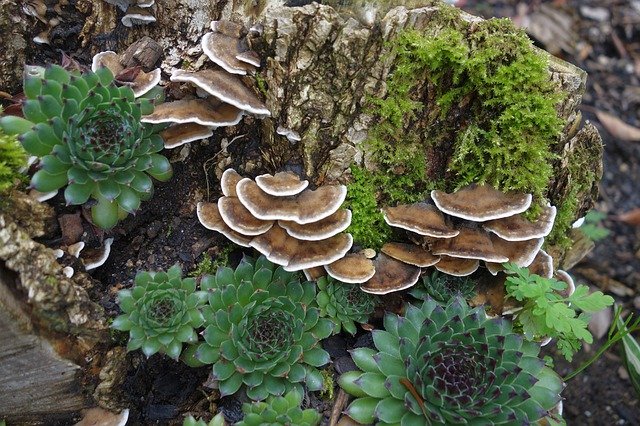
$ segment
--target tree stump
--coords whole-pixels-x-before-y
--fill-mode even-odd
[[[270,118],[245,122],[237,131],[251,131],[260,142],[260,157],[246,165],[244,147],[224,150],[216,165],[218,173],[231,164],[247,173],[272,172],[287,168],[301,172],[315,184],[336,181],[347,183],[352,180],[350,169],[354,164],[375,171],[376,165],[367,146],[368,131],[377,119],[369,107],[371,99],[387,96],[387,79],[395,70],[396,58],[389,44],[408,28],[434,35],[453,25],[438,13],[444,5],[429,1],[429,6],[413,9],[402,6],[391,8],[339,8],[313,3],[298,7],[286,7],[282,1],[218,0],[158,0],[154,9],[157,23],[128,29],[119,22],[123,12],[102,1],[78,0],[63,8],[66,15],[86,16],[80,36],[82,41],[78,56],[109,49],[122,52],[133,42],[147,35],[165,48],[161,65],[166,77],[173,67],[195,69],[211,67],[198,43],[212,20],[228,19],[262,27],[262,34],[253,47],[261,54],[263,66],[256,77],[243,77],[244,82],[264,98],[272,114]],[[109,362],[109,371],[124,371],[102,355],[110,344],[106,319],[101,308],[89,297],[91,281],[84,273],[65,279],[50,249],[32,240],[43,233],[46,209],[16,193],[0,212],[0,373],[0,417],[17,423],[68,416],[96,403],[91,398],[100,368]],[[596,129],[589,123],[581,128],[578,108],[585,88],[586,72],[560,60],[549,57],[549,70],[556,92],[561,94],[556,113],[566,125],[552,145],[554,176],[545,195],[554,204],[561,205],[570,196],[579,201],[573,212],[575,219],[591,207],[597,194],[597,181],[601,174],[602,143]],[[0,29],[11,27],[8,46],[13,53],[0,59],[0,89],[11,92],[19,90],[22,62],[33,35],[33,17],[16,14],[17,3],[10,1],[0,4]],[[430,167],[445,176],[453,147]],[[295,131],[302,139],[295,144],[276,132],[280,128]],[[426,113],[415,121],[417,128],[433,125],[434,117]],[[572,166],[578,159],[581,167],[594,171],[587,182]],[[463,12],[456,18],[474,25],[481,20]],[[459,118],[474,112],[464,105],[456,106]],[[101,391],[101,404],[112,407],[105,387]],[[415,91],[429,94],[428,83],[419,81]],[[554,250],[556,261],[561,263],[567,247]],[[574,181],[582,179],[577,191]]]

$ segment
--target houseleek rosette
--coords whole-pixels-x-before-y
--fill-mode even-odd
[[[80,205],[94,199],[91,209],[93,222],[102,228],[111,228],[121,219],[138,209],[142,200],[146,200],[152,195],[153,183],[150,176],[162,181],[168,180],[173,173],[169,161],[157,152],[163,150],[163,139],[157,134],[158,126],[141,123],[141,116],[153,112],[153,105],[149,99],[134,99],[132,88],[115,86],[111,72],[106,68],[82,74],[71,73],[59,66],[54,65],[38,72],[27,73],[24,83],[23,119],[12,115],[0,118],[0,126],[7,134],[19,134],[19,139],[27,152],[40,158],[40,169],[32,177],[31,186],[40,192],[50,192],[65,187],[64,196],[68,204]]]
[[[411,289],[410,294],[417,299],[425,299],[430,297],[441,303],[447,304],[452,298],[458,295],[467,300],[471,299],[475,293],[475,281],[466,276],[461,277],[449,275],[435,270],[431,275],[423,277],[421,284],[416,285]]]
[[[317,280],[318,294],[316,299],[322,317],[327,317],[335,323],[336,327],[333,333],[339,333],[342,328],[352,335],[355,335],[356,331],[355,322],[362,323],[366,323],[374,309],[376,304],[376,296],[364,292],[356,285],[343,283],[330,277],[324,276]]]
[[[297,390],[291,390],[286,395],[277,397],[271,397],[265,402],[244,403],[242,408],[244,413],[244,419],[234,425],[237,426],[275,426],[279,425],[288,426],[292,425],[301,426],[315,426],[319,424],[322,416],[314,409],[301,410],[302,396]]]
[[[360,423],[416,425],[429,424],[476,424],[480,425],[509,424],[516,425],[529,424],[548,415],[550,410],[561,400],[559,394],[563,387],[562,379],[538,357],[540,345],[523,340],[523,336],[512,332],[511,323],[503,318],[488,318],[482,307],[471,309],[461,297],[455,297],[445,307],[429,298],[419,307],[409,305],[403,318],[388,313],[384,321],[385,330],[373,331],[373,340],[377,349],[359,348],[352,351],[353,360],[361,371],[346,372],[339,379],[340,386],[357,397],[348,407],[346,413]]]
[[[147,357],[157,352],[164,353],[175,359],[179,358],[183,343],[195,343],[199,339],[195,330],[204,323],[204,318],[200,311],[201,307],[206,303],[207,295],[206,291],[196,291],[196,281],[192,278],[181,279],[181,269],[177,265],[172,267],[166,272],[141,272],[136,275],[134,288],[118,291],[118,302],[123,313],[114,320],[112,325],[114,329],[130,332],[130,337],[127,347],[129,351],[141,348]]]
[[[201,287],[210,291],[208,306],[202,308],[207,326],[204,333],[205,342],[194,348],[196,358],[205,364],[212,364],[213,375],[219,382],[220,391],[223,396],[233,394],[244,384],[249,397],[254,400],[263,400],[270,395],[281,395],[295,388],[301,392],[303,382],[311,392],[322,389],[324,379],[317,368],[329,362],[329,354],[319,346],[319,341],[332,334],[333,324],[330,320],[319,317],[319,309],[311,307],[316,295],[315,285],[311,282],[300,282],[297,273],[287,272],[281,267],[276,267],[262,256],[255,261],[245,257],[235,271],[226,267],[218,269],[215,275],[202,278]]]

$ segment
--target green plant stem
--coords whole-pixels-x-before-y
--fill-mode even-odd
[[[627,335],[640,330],[640,318],[637,318],[632,324],[631,328],[627,328],[627,325],[631,322],[632,316],[631,314],[624,323],[625,330],[618,329],[618,331],[614,333],[613,332],[617,320],[621,313],[622,308],[618,307],[615,312],[611,327],[609,331],[607,340],[598,350],[593,356],[583,363],[575,370],[564,377],[563,380],[567,382],[578,375],[593,363],[607,350]]]

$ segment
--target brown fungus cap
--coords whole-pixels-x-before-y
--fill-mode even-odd
[[[224,171],[220,179],[221,187],[222,191],[225,196],[237,197],[236,191],[236,187],[239,181],[244,178],[232,168],[229,168]]]
[[[226,224],[233,230],[243,235],[250,236],[254,236],[262,234],[269,230],[273,225],[275,221],[264,221],[256,218],[245,208],[237,197],[230,197],[224,196],[218,199],[218,210],[221,217]]]
[[[556,206],[546,206],[535,221],[530,221],[520,214],[500,219],[490,220],[482,225],[487,230],[494,233],[499,237],[508,241],[522,241],[547,236],[552,230],[556,214]]]
[[[244,178],[236,186],[237,196],[245,207],[256,217],[263,220],[284,220],[293,221],[299,224],[305,224],[321,220],[335,213],[346,198],[346,187],[342,185],[324,185],[314,191],[306,190],[294,196],[282,197],[276,197],[263,192],[254,181],[248,178]]]
[[[200,202],[197,205],[197,216],[200,222],[205,228],[219,232],[233,242],[241,246],[246,247],[250,247],[251,238],[243,235],[229,228],[223,220],[220,214],[216,203]]]
[[[269,261],[283,266],[286,271],[294,271],[306,269],[331,263],[343,257],[351,248],[353,241],[350,234],[339,234],[327,239],[318,241],[304,241],[298,240],[288,235],[285,230],[275,223],[272,228],[264,234],[254,237],[250,244],[255,249],[266,256]]]
[[[387,255],[397,260],[419,267],[429,267],[439,262],[440,256],[433,255],[431,252],[417,245],[394,242],[384,243],[381,251]]]
[[[439,209],[446,214],[468,220],[478,222],[485,221],[507,217],[523,212],[529,208],[532,198],[532,194],[512,193],[504,193],[488,185],[482,185],[472,184],[454,193],[450,194],[437,190],[431,191],[431,198]]]
[[[303,269],[303,272],[305,276],[308,281],[315,281],[322,277],[327,275],[327,273],[324,267],[322,266],[318,266],[311,268]]]
[[[386,207],[382,209],[386,223],[393,227],[397,227],[423,235],[438,238],[451,238],[457,236],[459,232],[446,223],[444,215],[433,205],[426,203],[416,203],[410,204],[399,205],[395,207]]]
[[[211,127],[205,126],[195,123],[187,123],[183,124],[174,125],[160,132],[160,136],[164,139],[164,147],[168,149],[173,148],[195,141],[208,138],[213,135],[213,131]]]
[[[333,278],[345,283],[356,284],[360,284],[365,282],[372,278],[375,273],[375,269],[373,261],[361,254],[353,253],[346,255],[342,258],[330,264],[324,265],[326,272]]]
[[[306,180],[301,180],[297,174],[288,171],[286,172],[279,172],[274,175],[266,174],[260,175],[256,177],[255,181],[259,188],[270,195],[277,196],[290,196],[298,194],[307,188],[309,182]]]
[[[161,70],[158,68],[148,73],[138,69],[135,73],[133,78],[126,81],[122,79],[121,74],[125,69],[121,62],[121,56],[115,52],[111,51],[105,51],[94,55],[91,68],[93,72],[102,67],[108,68],[113,74],[115,79],[119,84],[129,86],[133,91],[135,97],[142,96],[158,84],[161,79]]]
[[[381,252],[373,262],[375,270],[374,274],[368,281],[361,285],[361,289],[365,292],[375,294],[385,294],[405,289],[415,285],[420,276],[421,268],[401,262],[390,257]]]
[[[144,8],[136,6],[128,8],[125,15],[121,19],[122,24],[127,27],[131,27],[135,25],[144,25],[156,22],[156,19],[148,8]]]
[[[220,20],[216,21],[210,21],[210,28],[212,31],[220,33],[233,38],[239,39],[245,36],[247,32],[245,28],[242,24],[227,20]]]
[[[527,267],[532,263],[535,257],[542,246],[545,238],[541,238],[524,241],[506,241],[493,234],[490,236],[494,248],[497,253],[507,258],[509,260],[499,261],[491,261],[500,263],[508,261],[516,264],[521,267]]]
[[[431,245],[431,250],[434,255],[445,255],[462,258],[483,260],[489,262],[495,262],[499,263],[506,262],[510,259],[495,248],[494,248],[492,240],[486,231],[473,227],[461,227],[460,232],[456,237],[445,239],[436,240]]]
[[[278,221],[279,225],[286,230],[288,234],[297,239],[313,241],[325,239],[333,236],[347,229],[351,222],[352,215],[350,210],[346,209],[339,209],[334,213],[327,217],[318,221],[305,224],[299,224],[293,221],[286,221],[282,220]]]
[[[567,284],[567,288],[559,293],[564,297],[568,297],[572,295],[575,291],[576,287],[574,281],[570,275],[566,271],[562,270],[556,270],[554,276],[554,278],[559,281],[565,282]]]
[[[256,52],[252,50],[248,50],[240,53],[236,55],[236,59],[239,61],[249,64],[255,67],[260,67],[261,65],[261,61],[260,57]]]
[[[112,244],[114,239],[112,238],[106,238],[103,242],[101,247],[97,248],[87,248],[83,250],[81,254],[81,258],[87,271],[94,269],[101,266],[105,263],[108,258],[110,254]]]
[[[475,272],[479,266],[479,261],[476,259],[469,259],[459,258],[442,255],[439,262],[434,265],[437,270],[444,273],[455,276],[468,276]]]
[[[553,258],[547,253],[544,250],[540,249],[536,255],[532,263],[528,267],[529,271],[534,274],[547,278],[551,278],[553,276],[554,272]]]
[[[175,70],[172,74],[171,81],[182,82],[188,82],[194,84],[201,89],[224,102],[258,116],[265,117],[271,114],[263,102],[259,100],[255,94],[245,86],[237,76],[228,73],[223,70],[216,70],[206,69],[194,73],[181,70]]]
[[[203,99],[181,100],[163,103],[155,107],[152,113],[142,117],[141,122],[156,124],[165,123],[175,123],[179,124],[194,123],[204,126],[211,127],[231,126],[240,122],[243,112],[232,105],[221,103],[214,97],[210,97]]]
[[[244,61],[239,60],[236,56],[242,53],[238,39],[218,32],[210,32],[203,35],[201,43],[203,51],[209,59],[229,73],[241,75],[245,75],[249,72],[255,72],[255,66]]]

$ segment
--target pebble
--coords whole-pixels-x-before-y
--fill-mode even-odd
[[[610,13],[608,9],[601,7],[591,7],[586,5],[580,7],[580,13],[586,18],[600,22],[606,21],[610,19]]]

